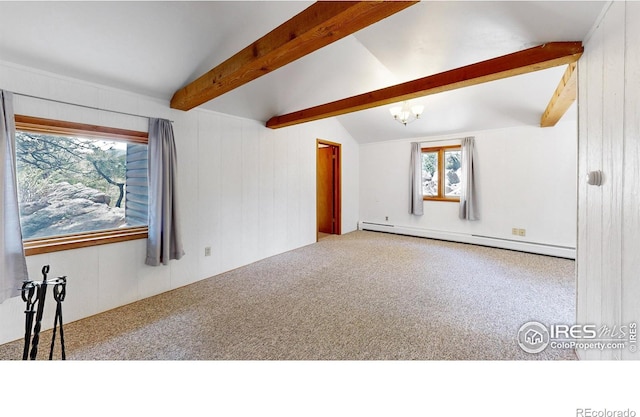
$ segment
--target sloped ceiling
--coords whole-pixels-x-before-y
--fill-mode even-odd
[[[0,27],[0,60],[7,61],[168,100],[177,90],[312,4],[300,1],[100,2],[0,2],[3,23]],[[607,2],[594,1],[542,2],[424,1],[207,103],[202,108],[266,122],[270,117],[396,84],[553,41],[581,41],[588,33]],[[393,121],[386,106],[339,116],[339,120],[360,143],[496,128],[523,124],[536,126],[564,71],[564,66],[426,97],[417,101],[425,105],[424,118],[406,126]],[[565,118],[576,118],[575,104]]]

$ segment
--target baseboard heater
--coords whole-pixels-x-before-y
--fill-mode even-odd
[[[373,226],[377,227],[381,227],[394,228],[394,225],[386,224],[375,223],[367,222],[360,222],[360,225]],[[362,227],[360,227],[362,231],[366,229],[362,229]]]
[[[576,255],[575,248],[529,242],[479,235],[451,232],[441,231],[388,224],[360,221],[359,224],[359,230],[375,231],[403,235],[464,243],[493,247],[558,257],[570,259],[575,259]]]

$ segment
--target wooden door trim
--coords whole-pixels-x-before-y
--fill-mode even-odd
[[[317,197],[318,168],[319,162],[319,145],[326,145],[337,149],[337,162],[335,171],[335,175],[337,179],[336,185],[334,189],[334,207],[336,215],[335,235],[341,235],[341,222],[342,218],[341,214],[342,202],[342,154],[341,145],[342,144],[321,139],[316,139],[316,199]],[[316,204],[316,242],[318,239],[318,232],[319,226],[317,208]]]

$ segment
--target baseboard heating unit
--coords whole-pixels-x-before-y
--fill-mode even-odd
[[[442,231],[388,224],[360,221],[358,225],[359,230],[383,232],[402,235],[465,243],[538,254],[558,257],[570,259],[575,259],[576,255],[576,248],[544,244],[479,235],[460,233]]]

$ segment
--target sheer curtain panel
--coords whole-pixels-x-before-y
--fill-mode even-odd
[[[410,175],[410,214],[421,216],[423,213],[423,199],[422,176],[422,155],[421,144],[415,142],[411,144]]]
[[[11,297],[19,295],[22,282],[28,279],[26,260],[24,254],[19,214],[17,191],[15,140],[15,124],[13,110],[13,93],[0,90],[0,169],[2,173],[2,189],[0,193],[0,215],[1,219],[0,226],[0,248],[2,252],[2,263],[0,273],[0,303]]]
[[[153,266],[162,264],[167,265],[171,259],[180,259],[184,254],[178,220],[179,216],[177,204],[177,159],[173,128],[171,122],[163,119],[151,118],[149,124],[148,160],[149,178],[149,221],[146,264]]]
[[[477,205],[477,197],[474,174],[474,164],[473,160],[475,149],[475,144],[474,137],[467,137],[462,140],[462,179],[459,212],[459,218],[463,220],[479,220],[479,215]]]

